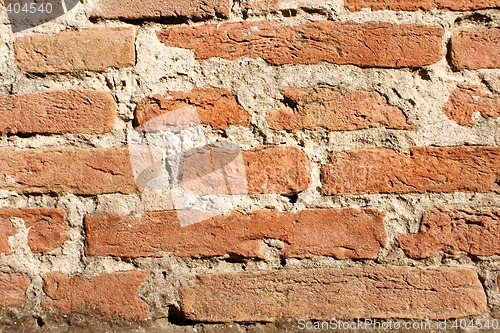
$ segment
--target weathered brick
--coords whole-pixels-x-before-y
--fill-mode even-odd
[[[281,318],[308,318],[322,320],[364,318],[443,319],[482,314],[487,308],[486,296],[476,272],[469,269],[442,267],[434,269],[426,269],[394,266],[384,267],[371,266],[333,269],[285,270],[266,272],[236,273],[201,275],[181,284],[180,293],[180,305],[185,316],[190,320],[213,322],[235,322],[275,321]]]
[[[127,150],[121,148],[93,149],[67,147],[65,148],[42,148],[34,150],[9,148],[0,148],[0,188],[21,193],[56,193],[69,192],[77,194],[99,194],[119,192],[124,193],[130,193],[135,192],[136,188]]]
[[[500,117],[500,95],[490,93],[477,86],[459,86],[450,96],[448,101],[443,108],[443,112],[452,120],[463,126],[471,126],[475,123],[472,118],[473,113],[478,112],[485,118],[495,118]]]
[[[310,162],[306,154],[300,148],[287,146],[263,146],[242,152],[243,162],[245,166],[245,172],[234,169],[239,167],[224,162],[225,159],[230,160],[231,156],[224,156],[224,151],[220,149],[199,148],[188,152],[182,157],[181,164],[180,185],[186,190],[199,194],[227,194],[228,186],[231,194],[240,194],[244,193],[255,194],[292,194],[306,190],[309,186],[311,181],[310,174]],[[213,178],[210,173],[217,169],[223,173],[224,177]],[[219,183],[221,179],[229,179],[231,184]],[[218,165],[211,166],[210,161],[215,161]],[[207,171],[207,165],[212,167]]]
[[[242,126],[248,125],[250,121],[250,114],[241,107],[234,96],[226,89],[213,89],[193,89],[190,93],[178,92],[172,92],[163,97],[159,95],[143,99],[138,105],[135,111],[135,121],[136,125],[142,125],[146,122],[166,113],[184,108],[188,106],[195,107],[201,124],[208,124],[214,129],[227,129],[229,125]],[[146,130],[154,130],[154,127],[148,126]]]
[[[500,0],[412,0],[345,0],[345,7],[352,11],[358,11],[364,8],[370,8],[373,10],[385,10],[408,11],[413,11],[424,10],[428,11],[432,9],[445,9],[459,11],[465,11],[500,7]]]
[[[17,63],[21,70],[34,73],[53,73],[87,71],[105,71],[109,68],[121,68],[133,66],[135,62],[135,39],[133,29],[129,28],[93,28],[80,31],[64,31],[54,35],[33,34],[18,38],[14,44]]]
[[[365,148],[355,149],[343,152],[336,152],[331,154],[331,164],[327,164],[322,167],[323,194],[327,195],[336,194],[387,193],[457,192],[477,192],[500,191],[498,184],[500,159],[500,149],[492,147],[455,147],[451,148],[429,147],[413,147],[409,154],[399,153],[393,150],[384,148]]]
[[[500,68],[500,58],[498,55],[500,47],[500,28],[484,28],[480,29],[470,30],[456,32],[452,35],[451,42],[451,66],[460,71],[465,69],[472,70],[486,68]]]
[[[47,274],[44,278],[44,287],[43,289],[47,296],[42,302],[42,306],[48,310],[58,309],[63,314],[78,313],[96,315],[96,314],[111,318],[119,317],[130,319],[136,318],[141,319],[145,319],[149,313],[149,306],[138,295],[139,289],[147,277],[149,273],[137,271],[125,271],[106,274],[90,279],[88,279],[77,276],[70,278],[59,272],[54,272]]]
[[[17,274],[0,273],[0,307],[18,307],[22,306],[25,302],[25,296],[27,288],[30,282],[29,278],[25,275]]]
[[[282,12],[286,15],[293,15],[297,10],[301,9],[305,11],[315,12],[327,10],[328,5],[326,1],[322,0],[244,0],[240,2],[241,9],[245,12],[248,13],[248,12],[260,14],[268,12]]]
[[[454,254],[462,252],[479,256],[491,256],[500,254],[500,244],[499,240],[500,230],[500,209],[494,209],[482,212],[476,211],[468,211],[462,210],[448,211],[437,209],[425,213],[421,222],[420,232],[416,234],[401,235],[397,238],[401,248],[411,257],[417,259],[427,258],[432,256],[439,251],[443,251],[447,253]]]
[[[269,248],[264,241],[268,239],[276,239],[285,243],[281,256],[285,258],[307,258],[321,255],[339,258],[360,258],[375,259],[381,247],[385,245],[386,235],[383,223],[383,213],[369,209],[326,209],[324,210],[306,210],[296,213],[288,213],[266,210],[252,212],[247,214],[235,211],[226,216],[219,216],[185,227],[181,227],[175,211],[145,213],[140,217],[118,216],[109,216],[85,217],[85,223],[87,239],[85,252],[89,255],[109,255],[123,257],[160,257],[164,251],[174,256],[187,257],[206,257],[233,254],[244,257],[267,259]]]
[[[8,242],[8,238],[15,235],[17,232],[17,230],[13,225],[9,219],[0,216],[0,253],[12,254],[10,253],[12,253],[9,246]]]
[[[36,133],[48,134],[77,133],[89,134],[110,132],[113,128],[116,117],[116,104],[112,96],[108,93],[90,90],[66,90],[64,91],[54,91],[20,95],[0,96],[0,133],[14,134],[19,133],[27,134]]]
[[[196,59],[207,59],[213,57],[219,57],[232,60],[242,57],[261,58],[273,65],[294,64],[316,64],[323,61],[340,64],[380,67],[416,67],[431,64],[439,60],[442,56],[441,45],[443,29],[439,27],[416,25],[398,25],[386,23],[373,23],[359,24],[329,21],[316,21],[288,27],[282,23],[260,21],[258,22],[237,22],[218,25],[186,26],[176,26],[159,32],[158,37],[167,46],[193,49]]]
[[[329,130],[351,130],[375,127],[385,127],[393,129],[409,129],[413,127],[408,125],[405,116],[401,110],[388,104],[385,98],[378,93],[359,91],[343,94],[336,89],[321,86],[311,89],[283,89],[281,92],[284,98],[283,102],[289,107],[270,111],[267,118],[272,128],[279,130],[297,130],[325,128]]]
[[[9,233],[7,236],[13,236],[17,231],[11,223],[11,219],[15,218],[22,219],[25,225],[29,230],[28,235],[28,244],[33,252],[39,252],[43,253],[48,252],[63,245],[64,242],[70,238],[65,220],[66,212],[62,209],[50,209],[27,208],[23,209],[0,209],[0,224],[7,226]],[[7,244],[4,251],[0,250],[9,254],[10,252]]]
[[[91,17],[95,18],[116,20],[117,19],[128,21],[147,20],[170,20],[174,21],[190,19],[196,21],[209,19],[217,17],[222,17],[227,18],[231,10],[231,2],[228,0],[204,0],[186,1],[164,0],[143,0],[139,2],[134,0],[105,0],[98,3],[92,12]]]

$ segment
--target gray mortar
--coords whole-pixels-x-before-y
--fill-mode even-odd
[[[265,144],[299,145],[309,156],[312,164],[310,188],[300,194],[295,205],[282,195],[240,195],[233,198],[234,207],[245,212],[258,209],[275,209],[292,212],[314,208],[367,207],[385,211],[384,222],[389,240],[375,261],[340,260],[324,257],[300,260],[287,258],[284,269],[337,267],[385,264],[424,267],[448,266],[473,268],[482,277],[492,312],[479,317],[500,316],[500,297],[495,277],[500,273],[500,258],[496,256],[476,259],[461,255],[452,256],[439,253],[426,260],[410,260],[396,245],[395,238],[401,234],[418,232],[422,212],[436,207],[482,209],[500,206],[500,195],[492,193],[335,195],[325,197],[320,194],[320,166],[328,162],[328,153],[360,147],[383,146],[406,152],[412,147],[429,145],[448,146],[475,145],[500,146],[500,119],[478,119],[471,128],[459,126],[444,115],[441,108],[458,84],[478,84],[496,93],[500,92],[500,70],[485,70],[453,72],[445,59],[423,69],[431,79],[422,79],[417,71],[385,69],[364,69],[354,66],[341,66],[332,64],[271,66],[259,59],[240,59],[233,61],[214,59],[196,61],[192,51],[167,47],[158,41],[155,32],[171,26],[167,24],[147,23],[137,26],[114,21],[93,23],[88,20],[93,0],[56,20],[15,35],[10,31],[2,6],[0,13],[0,93],[27,93],[70,88],[103,90],[111,93],[117,101],[119,115],[112,132],[102,135],[64,135],[0,138],[0,147],[33,148],[55,146],[99,147],[126,146],[135,105],[144,97],[169,91],[188,91],[196,87],[218,87],[230,89],[253,118],[249,127],[231,127],[224,131],[216,131],[206,127],[205,133],[209,141],[228,140],[246,149]],[[174,326],[167,319],[170,305],[178,306],[177,288],[180,282],[196,274],[259,271],[283,269],[280,257],[283,245],[279,240],[265,239],[269,256],[267,260],[245,260],[234,264],[228,256],[206,259],[177,258],[166,255],[161,258],[141,258],[132,260],[109,257],[87,257],[84,253],[83,215],[139,215],[146,211],[168,210],[174,208],[168,191],[147,190],[133,195],[114,194],[93,196],[59,195],[24,195],[2,190],[0,196],[0,208],[59,207],[67,210],[70,238],[62,247],[44,255],[32,253],[27,244],[27,231],[22,220],[13,219],[20,231],[9,240],[13,255],[0,254],[0,271],[26,273],[32,280],[28,292],[28,304],[25,309],[0,314],[0,332],[20,332],[24,326],[28,332],[89,332],[87,326],[100,332],[280,332],[293,330],[295,323]],[[291,132],[271,130],[265,122],[266,111],[283,106],[278,88],[295,87],[305,88],[327,83],[345,92],[359,90],[376,91],[385,96],[390,104],[400,108],[417,131],[401,131],[376,128],[366,130],[330,132],[324,130]],[[83,29],[98,26],[132,26],[136,31],[137,64],[134,68],[95,73],[33,75],[20,72],[15,63],[13,44],[15,38],[31,33],[53,34],[66,29]],[[123,322],[116,326],[80,315],[71,315],[64,319],[46,314],[40,304],[44,297],[42,277],[52,271],[91,278],[103,274],[133,269],[151,271],[151,275],[143,285],[140,294],[157,314],[147,323]],[[475,22],[466,19],[456,24],[457,18],[465,18],[472,13],[440,11],[407,13],[388,11],[350,13],[344,9],[342,0],[334,0],[312,13],[298,9],[296,16],[286,17],[281,13],[246,13],[249,21],[265,19],[280,21],[293,25],[308,20],[329,19],[360,23],[374,21],[442,26],[445,30],[443,45],[444,54],[453,30],[475,26]],[[500,10],[477,11],[492,18],[489,26],[500,27]],[[244,15],[236,1],[229,21],[241,21]],[[48,325],[40,330],[32,316],[41,316]]]

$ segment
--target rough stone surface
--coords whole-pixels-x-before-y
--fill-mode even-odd
[[[237,102],[234,95],[230,93],[227,89],[193,89],[190,93],[177,92],[173,92],[163,96],[159,95],[143,99],[138,105],[135,111],[135,121],[136,125],[142,125],[146,122],[169,112],[179,110],[189,106],[195,107],[201,124],[209,124],[214,130],[227,129],[229,125],[242,126],[248,125],[250,121],[250,115]],[[154,130],[154,125],[147,126],[147,130]]]
[[[110,255],[124,257],[159,256],[162,251],[181,257],[201,257],[220,256],[231,254],[244,257],[265,259],[269,257],[270,246],[264,242],[268,239],[274,239],[284,243],[278,250],[283,258],[307,258],[319,255],[326,255],[341,259],[346,258],[362,258],[375,259],[381,247],[385,242],[385,232],[382,220],[384,214],[373,210],[341,209],[305,210],[298,213],[285,213],[264,210],[248,213],[233,212],[229,215],[215,217],[187,227],[180,227],[176,211],[157,212],[147,213],[139,218],[123,216],[108,216],[86,217],[85,221],[87,237],[86,251],[88,255]]]
[[[377,93],[361,91],[343,94],[335,89],[320,86],[312,89],[285,89],[280,91],[284,98],[283,102],[289,107],[269,111],[268,118],[269,125],[278,130],[296,130],[325,128],[332,131],[339,130],[352,130],[376,127],[384,127],[396,129],[409,129],[413,128],[407,122],[405,117],[401,110],[388,104],[384,97]]]
[[[158,38],[167,46],[193,49],[197,59],[204,59],[219,57],[232,60],[242,57],[261,58],[273,65],[294,64],[315,64],[323,61],[341,64],[351,64],[361,66],[386,67],[416,67],[435,63],[441,56],[441,38],[443,31],[438,27],[415,25],[398,25],[386,23],[376,23],[356,24],[326,21],[315,21],[293,26],[288,26],[274,22],[260,21],[252,22],[225,23],[221,25],[178,26],[158,32]]]
[[[147,319],[149,312],[149,306],[141,299],[137,295],[140,287],[148,275],[146,272],[134,271],[127,271],[103,275],[90,279],[83,278],[78,276],[70,278],[63,274],[58,272],[49,273],[44,278],[44,291],[47,296],[42,303],[43,307],[48,310],[59,310],[62,314],[79,313],[95,314],[110,318]]]
[[[28,277],[24,275],[20,274],[16,274],[0,273],[0,307],[18,307],[22,306],[25,302],[25,295],[30,281]]]
[[[28,242],[29,246],[33,252],[38,252],[45,253],[61,246],[70,236],[67,230],[68,226],[65,220],[66,212],[62,209],[0,209],[0,223],[7,226],[8,233],[3,235],[10,236],[15,234],[16,230],[12,225],[10,219],[15,218],[23,220],[25,227],[29,229],[28,236]],[[7,245],[2,252],[11,253]]]
[[[498,185],[500,158],[500,149],[492,147],[465,147],[449,148],[427,147],[416,147],[411,149],[410,154],[402,154],[390,149],[380,148],[362,148],[331,154],[331,163],[323,166],[322,171],[323,186],[322,191],[325,195],[352,193],[412,193],[435,192],[478,192],[499,191]]]
[[[118,192],[123,193],[134,193],[136,187],[130,164],[128,151],[120,148],[97,149],[68,148],[45,148],[36,150],[5,148],[0,148],[0,187],[4,189],[18,191],[22,193],[58,193],[69,192],[77,194],[98,194]]]
[[[463,126],[471,126],[475,123],[472,117],[475,112],[478,112],[483,118],[496,118],[500,117],[500,95],[489,93],[480,87],[476,86],[461,86],[452,93],[448,101],[443,108],[443,110],[448,117]]]
[[[454,254],[462,252],[478,256],[491,256],[500,254],[500,243],[498,239],[500,232],[500,210],[493,210],[482,212],[473,212],[460,210],[452,211],[434,210],[425,213],[422,219],[419,233],[415,234],[401,235],[398,239],[399,244],[406,254],[413,258],[418,259],[427,258],[432,256],[439,251],[443,251],[447,253]]]
[[[95,133],[105,133],[111,131],[116,119],[116,104],[112,96],[108,93],[89,90],[66,90],[64,91],[53,91],[34,94],[8,95],[0,96],[0,132],[10,134],[20,133],[24,134],[41,133],[45,134],[78,133],[90,134]]]
[[[353,11],[357,11],[366,8],[370,8],[373,10],[387,10],[406,11],[429,10],[436,8],[439,9],[446,9],[460,11],[475,10],[479,9],[496,8],[500,7],[500,0],[420,0],[415,1],[407,0],[345,0],[345,6],[346,8]]]
[[[441,267],[437,269],[430,269],[391,266],[387,267],[358,267],[337,269],[285,270],[270,272],[200,275],[181,285],[180,294],[182,312],[190,319],[210,322],[247,321],[275,321],[281,318],[305,318],[329,320],[333,317],[350,319],[371,317],[380,318],[415,318],[446,319],[481,314],[487,309],[486,297],[476,272],[470,269]]]
[[[129,67],[135,65],[134,31],[130,28],[109,28],[95,28],[78,31],[64,31],[54,35],[33,34],[18,38],[14,44],[17,63],[21,70],[34,73],[55,73],[89,71],[105,71],[109,68],[120,68]]]
[[[451,57],[452,65],[455,69],[460,70],[468,69],[471,70],[486,68],[500,68],[500,59],[498,56],[498,51],[500,48],[500,28],[482,28],[480,29],[458,31],[453,34],[451,41]]]
[[[107,0],[99,2],[92,12],[91,17],[102,19],[120,19],[128,21],[145,20],[183,20],[187,19],[198,20],[203,20],[218,17],[228,17],[230,12],[230,0],[214,0],[204,1],[198,0],[194,1],[152,0],[143,0],[139,2],[132,0]]]

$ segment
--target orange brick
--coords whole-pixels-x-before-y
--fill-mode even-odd
[[[18,38],[14,44],[16,58],[18,66],[22,71],[36,73],[55,73],[89,71],[105,71],[109,68],[122,68],[134,66],[135,62],[135,38],[133,28],[107,28],[94,28],[78,31],[64,31],[54,35],[33,34]]]
[[[32,251],[44,253],[48,252],[63,245],[64,242],[71,237],[67,231],[68,226],[65,220],[66,212],[62,209],[47,209],[27,208],[23,209],[0,209],[0,225],[7,226],[9,233],[4,233],[5,237],[0,237],[4,239],[15,234],[16,232],[9,219],[18,218],[23,220],[25,225],[29,230],[28,237],[28,243]],[[1,252],[11,253],[8,246],[4,249],[0,249]]]
[[[170,20],[174,21],[190,19],[195,21],[221,17],[227,18],[231,10],[231,2],[228,0],[208,0],[185,1],[163,0],[142,0],[138,2],[134,0],[109,0],[98,2],[90,17],[97,18],[114,20],[118,19],[127,21],[150,20]]]
[[[305,210],[298,213],[284,213],[276,211],[264,210],[248,213],[234,212],[226,216],[218,216],[187,227],[180,227],[176,211],[144,213],[141,217],[109,216],[86,217],[85,222],[87,239],[86,250],[87,255],[108,255],[133,258],[147,256],[160,257],[162,252],[169,252],[172,256],[189,257],[199,257],[220,256],[231,254],[249,258],[268,259],[267,248],[264,242],[267,239],[280,239],[285,245],[281,256],[287,258],[307,258],[321,255],[339,258],[360,258],[375,259],[381,247],[385,245],[386,235],[383,224],[383,213],[368,209],[327,209],[323,210]]]
[[[182,284],[180,290],[180,305],[185,316],[190,320],[212,322],[273,322],[283,318],[330,320],[331,318],[344,319],[367,318],[436,319],[454,318],[481,314],[487,310],[487,299],[477,273],[470,269],[443,267],[432,269],[392,266],[385,267],[371,266],[363,267],[298,270],[285,269],[280,271],[199,275]]]
[[[46,134],[79,133],[90,134],[105,133],[111,131],[114,125],[117,107],[113,97],[109,93],[90,90],[67,90],[65,91],[54,91],[21,95],[0,96],[0,133],[14,134],[18,133],[27,134],[37,133]]]
[[[500,243],[497,238],[500,233],[500,209],[493,209],[486,211],[470,211],[460,210],[448,211],[437,209],[425,213],[422,219],[420,232],[416,234],[402,235],[397,238],[401,248],[412,258],[419,259],[431,257],[439,251],[443,251],[450,254],[465,253],[480,256],[485,256],[500,255]]]
[[[414,128],[407,124],[405,116],[401,110],[388,104],[385,98],[376,92],[367,92],[359,91],[343,94],[336,89],[325,87],[318,87],[310,89],[285,89],[281,91],[284,98],[284,103],[291,106],[282,109],[269,111],[267,119],[272,128],[279,130],[296,130],[325,128],[332,131],[339,130],[351,130],[378,127],[385,127],[395,129],[409,129]]]
[[[416,67],[434,63],[442,57],[441,48],[443,29],[439,27],[416,25],[398,25],[386,23],[371,23],[361,24],[327,21],[316,21],[290,26],[275,22],[259,21],[257,22],[235,22],[218,25],[186,26],[177,26],[158,32],[158,38],[167,46],[193,49],[196,59],[207,59],[213,57],[219,57],[232,60],[242,57],[261,58],[273,65],[296,64],[316,64],[323,61],[340,64],[349,64],[361,66],[398,68],[403,67]]]
[[[500,0],[412,0],[345,0],[345,7],[352,11],[357,11],[363,8],[370,8],[373,10],[385,10],[408,11],[413,11],[424,10],[428,11],[432,9],[444,9],[460,11],[465,11],[500,7]]]
[[[456,121],[459,125],[471,127],[474,123],[472,117],[473,113],[478,112],[485,118],[495,118],[500,117],[500,96],[495,94],[490,93],[477,86],[461,86],[454,91],[450,96],[448,102],[444,105],[443,110],[449,119]]]
[[[454,33],[451,39],[451,63],[454,68],[458,70],[462,70],[466,69],[471,70],[486,68],[500,68],[500,58],[498,55],[500,48],[500,28],[484,28],[472,30],[460,31]]]
[[[78,194],[100,194],[117,192],[122,193],[132,193],[136,191],[136,187],[132,171],[128,152],[124,149],[119,148],[97,149],[85,149],[69,147],[65,148],[42,148],[34,150],[9,148],[0,148],[0,188],[21,193],[59,193],[68,192]]]
[[[24,275],[18,274],[0,273],[0,307],[21,307],[25,302],[25,295],[30,281],[28,277]]]
[[[188,106],[195,107],[201,124],[206,124],[217,130],[222,129],[227,129],[229,125],[242,126],[248,125],[250,121],[250,115],[239,104],[234,96],[226,89],[193,89],[190,93],[176,92],[172,92],[164,96],[155,96],[143,99],[138,105],[135,111],[135,121],[136,125],[142,125],[147,121],[166,113],[184,108]],[[149,125],[147,129],[151,130]]]
[[[48,310],[58,309],[63,314],[78,313],[104,316],[109,318],[146,319],[149,313],[149,306],[137,295],[140,287],[149,274],[138,271],[126,271],[102,275],[92,279],[88,279],[77,276],[70,278],[59,272],[54,272],[47,274],[44,278],[44,291],[47,296],[42,302],[42,306]]]
[[[361,148],[331,154],[331,164],[327,164],[322,167],[323,194],[397,193],[450,192],[480,192],[499,191],[498,184],[500,157],[500,149],[492,147],[459,147],[449,148],[427,147],[416,147],[411,149],[410,154],[399,153],[390,149],[382,148]]]

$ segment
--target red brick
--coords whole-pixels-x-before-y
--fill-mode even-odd
[[[376,92],[369,92],[359,91],[343,94],[336,89],[321,86],[310,89],[285,89],[281,91],[284,98],[284,102],[288,107],[269,112],[267,118],[272,128],[279,130],[296,130],[324,128],[330,130],[351,130],[375,127],[385,127],[395,129],[409,129],[413,127],[408,125],[405,116],[401,110],[388,104],[385,98]]]
[[[296,11],[300,9],[307,11],[317,12],[321,10],[325,11],[327,8],[327,2],[323,0],[244,0],[240,2],[241,9],[245,12],[251,11],[253,13],[280,12],[291,15]]]
[[[228,18],[231,10],[231,2],[228,0],[205,0],[185,1],[163,0],[143,0],[139,2],[134,0],[107,0],[98,2],[90,17],[97,18],[114,20],[118,19],[127,21],[148,20],[184,20],[189,19],[197,21],[220,17]]]
[[[480,192],[499,191],[498,181],[499,177],[500,149],[492,147],[457,147],[451,148],[429,147],[413,147],[409,154],[399,153],[393,150],[384,148],[361,148],[331,154],[331,163],[322,167],[323,194],[329,195],[334,194],[391,193],[456,192]]]
[[[108,93],[90,90],[67,90],[65,91],[53,91],[22,95],[0,96],[0,133],[14,134],[19,133],[27,134],[36,133],[49,134],[76,133],[91,134],[108,132],[112,130],[116,117],[116,104],[112,96]]]
[[[217,25],[187,26],[176,26],[159,32],[158,37],[167,46],[193,49],[196,59],[207,59],[213,57],[219,57],[232,60],[242,57],[261,58],[273,65],[294,64],[316,64],[324,61],[333,63],[375,67],[416,67],[434,63],[442,57],[441,48],[443,29],[438,27],[415,25],[398,25],[386,23],[373,23],[359,24],[329,21],[316,21],[288,27],[282,23],[260,21],[258,22],[236,22]]]
[[[27,288],[30,283],[29,277],[19,274],[14,274],[0,273],[0,307],[21,307],[25,302],[25,296]]]
[[[248,125],[250,121],[250,114],[241,107],[234,96],[226,89],[193,89],[190,93],[178,92],[172,92],[163,97],[159,95],[143,99],[138,105],[135,111],[135,121],[137,125],[142,125],[149,120],[151,120],[163,114],[190,106],[195,107],[200,121],[203,124],[211,125],[214,130],[227,129],[229,125],[242,126]],[[152,130],[149,125],[147,130]]]
[[[475,271],[468,269],[443,267],[434,269],[426,269],[394,266],[384,267],[371,266],[363,267],[300,270],[285,270],[266,272],[236,273],[201,275],[181,284],[180,293],[180,305],[185,316],[190,320],[213,322],[253,322],[258,321],[269,322],[284,318],[308,318],[322,320],[364,318],[443,319],[483,314],[487,309],[487,301],[485,293]]]
[[[77,194],[99,194],[119,192],[124,193],[132,193],[136,191],[136,187],[130,164],[129,155],[125,149],[117,148],[99,149],[85,149],[69,147],[65,148],[41,148],[36,150],[8,148],[0,148],[0,188],[21,193],[56,193],[69,192]]]
[[[398,237],[398,242],[407,255],[416,259],[428,258],[440,251],[451,254],[456,254],[461,252],[479,256],[491,256],[500,254],[500,242],[498,241],[500,233],[500,209],[493,209],[485,212],[460,210],[450,211],[437,209],[425,213],[422,220],[419,234],[414,234],[402,235]]]
[[[471,126],[475,123],[472,118],[473,113],[478,112],[485,118],[495,118],[500,117],[500,95],[490,93],[477,86],[461,86],[452,93],[448,101],[443,108],[444,113],[452,120],[463,126]]]
[[[12,254],[10,253],[12,253],[9,246],[8,241],[8,237],[14,236],[17,232],[17,230],[12,224],[10,220],[0,215],[0,253]]]
[[[345,0],[345,7],[352,11],[358,11],[364,8],[370,8],[373,10],[385,10],[408,11],[413,11],[424,10],[428,11],[432,9],[444,9],[462,11],[474,10],[500,7],[500,0],[412,0]]]
[[[78,31],[64,31],[54,35],[33,34],[18,38],[14,44],[17,63],[22,71],[37,73],[54,73],[88,71],[105,71],[109,68],[121,68],[135,66],[135,40],[133,28],[107,28],[95,28]]]
[[[83,278],[78,276],[69,278],[65,275],[59,272],[54,272],[47,274],[44,278],[44,291],[47,296],[42,302],[42,306],[48,310],[58,309],[63,314],[78,313],[104,316],[109,318],[113,318],[117,317],[131,319],[136,318],[145,320],[149,313],[149,306],[138,295],[139,289],[147,277],[148,273],[137,271],[126,271],[103,275],[90,279]]]
[[[299,148],[287,146],[264,146],[242,152],[245,169],[245,173],[237,169],[239,165],[224,164],[224,160],[232,158],[224,155],[224,149],[217,149],[199,148],[188,152],[182,157],[181,164],[180,185],[186,190],[199,194],[224,194],[229,192],[226,183],[220,184],[221,179],[231,179],[229,194],[291,194],[307,190],[311,182],[310,173],[310,162],[306,154]],[[213,179],[218,175],[210,173],[217,168],[209,163],[215,159],[217,164],[221,164],[220,169],[224,176]],[[213,168],[207,171],[207,166],[211,166]],[[231,150],[226,153],[231,154]]]
[[[199,257],[222,256],[230,253],[249,258],[254,257],[264,259],[268,258],[264,239],[278,239],[286,244],[281,256],[285,258],[308,258],[321,255],[334,257],[339,259],[350,258],[375,259],[381,247],[385,245],[386,235],[383,223],[383,213],[369,209],[326,209],[324,210],[306,210],[296,213],[288,213],[266,210],[257,211],[246,214],[235,211],[226,216],[219,216],[185,227],[181,227],[175,211],[144,213],[141,217],[119,216],[108,216],[86,217],[85,222],[87,239],[86,250],[87,255],[109,255],[123,257],[161,257],[163,252],[167,252],[174,256],[185,257]]]
[[[460,70],[466,69],[471,70],[486,68],[500,68],[500,58],[498,55],[500,48],[500,28],[483,28],[474,30],[460,31],[454,33],[451,39],[451,64],[455,69]]]
[[[64,242],[70,238],[65,220],[66,212],[62,209],[25,209],[0,209],[0,223],[12,226],[10,219],[15,218],[23,219],[25,226],[29,229],[28,238],[28,244],[33,252],[38,252],[45,253],[62,246]],[[9,253],[8,247],[5,252]],[[15,235],[16,230],[12,230]]]

